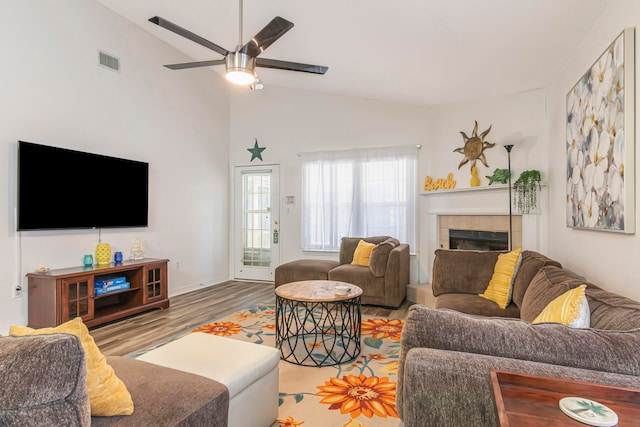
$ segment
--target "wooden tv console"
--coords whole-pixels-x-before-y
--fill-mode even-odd
[[[146,258],[141,260],[124,261],[120,264],[98,265],[52,270],[46,273],[33,272],[28,274],[28,325],[33,328],[52,327],[57,326],[76,317],[81,317],[87,327],[96,326],[155,308],[169,308],[168,292],[167,259],[158,259]],[[94,295],[94,281],[115,276],[125,277],[130,284],[130,288],[101,295]]]

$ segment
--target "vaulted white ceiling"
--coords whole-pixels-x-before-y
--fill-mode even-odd
[[[264,52],[261,57],[329,66],[328,72],[324,75],[258,68],[259,77],[267,85],[423,105],[446,104],[533,90],[547,86],[562,68],[583,37],[611,0],[263,0],[245,0],[242,44],[246,42],[278,14],[296,25]],[[239,4],[236,0],[98,0],[98,2],[196,60],[222,59],[219,54],[149,22],[148,18],[159,15],[229,50],[234,50],[239,41]],[[183,57],[176,55],[158,66],[184,61]],[[214,66],[212,72],[224,73],[224,66]],[[170,71],[189,74],[193,70]],[[598,45],[596,51],[607,47]]]

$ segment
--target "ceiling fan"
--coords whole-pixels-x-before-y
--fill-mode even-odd
[[[293,23],[279,16],[275,17],[246,44],[242,45],[242,0],[240,0],[239,21],[239,43],[234,51],[229,51],[202,37],[159,16],[151,17],[149,21],[212,50],[222,55],[225,59],[212,60],[165,65],[168,69],[176,70],[225,64],[226,68],[226,77],[230,82],[241,85],[261,85],[255,71],[255,67],[260,67],[318,74],[325,74],[329,67],[263,58],[257,58],[261,53],[294,26]]]

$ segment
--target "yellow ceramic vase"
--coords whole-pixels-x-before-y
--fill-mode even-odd
[[[96,248],[96,251],[95,255],[98,266],[99,265],[109,264],[111,257],[111,252],[110,245],[106,243],[99,243]]]
[[[477,168],[474,164],[471,169],[471,175],[472,175],[470,183],[471,186],[474,187],[480,186],[480,180],[478,176],[478,173]]]

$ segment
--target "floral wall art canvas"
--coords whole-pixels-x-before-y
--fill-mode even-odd
[[[628,28],[623,31],[580,79],[566,96],[566,141],[567,163],[566,185],[567,189],[567,209],[566,214],[567,226],[573,228],[631,233],[635,233],[635,135],[634,124],[635,120],[634,105],[635,97],[634,44],[634,28]]]

